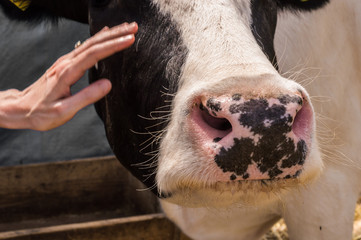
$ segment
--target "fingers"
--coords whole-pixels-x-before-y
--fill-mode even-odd
[[[107,41],[107,42],[100,45],[96,45],[91,47],[84,52],[80,54],[73,60],[72,67],[68,69],[68,72],[64,74],[64,79],[69,85],[73,85],[87,70],[93,66],[99,61],[129,47],[134,43],[135,39],[134,35],[128,35],[123,37]]]
[[[77,48],[73,50],[70,56],[74,57],[81,53],[85,51],[89,48],[97,44],[113,39],[123,36],[130,35],[134,35],[138,30],[138,25],[134,22],[130,24],[126,23],[121,24],[110,29],[108,28],[110,27],[105,27],[100,31],[92,37],[86,41]]]
[[[134,33],[137,31],[138,27],[136,23],[129,25],[122,25],[115,27],[111,29],[104,29],[96,35],[90,39],[83,45],[75,50],[78,50],[71,60],[70,59],[71,64],[64,73],[64,79],[67,84],[71,85],[75,83],[85,72],[85,71],[93,66],[99,61],[115,53],[125,49],[132,45],[134,43],[135,39]]]
[[[25,114],[27,118],[31,123],[30,129],[43,130],[48,130],[60,126],[69,120],[81,109],[103,98],[111,89],[111,84],[109,80],[103,79],[93,83],[76,94],[72,96],[70,94],[70,87],[81,78],[87,69],[95,65],[98,61],[107,57],[128,47],[134,43],[135,39],[134,35],[138,29],[137,23],[125,24],[111,28],[106,27],[79,47],[70,53],[58,59],[46,73],[37,81],[28,88],[24,90],[23,99]]]
[[[23,117],[19,118],[23,120],[18,124],[16,128],[27,128],[40,131],[46,131],[61,126],[74,117],[77,112],[83,108],[103,98],[111,89],[111,83],[108,79],[103,79],[95,82],[74,95],[69,97],[58,100],[51,103],[41,102],[35,101],[35,104],[30,104],[30,106],[24,108],[25,112]],[[26,98],[19,102],[24,103],[31,102],[31,97],[29,100],[29,96],[22,96]],[[15,107],[22,109],[20,105]]]
[[[74,95],[68,98],[59,101],[59,102],[63,107],[64,115],[72,117],[80,110],[85,107],[98,101],[110,92],[111,88],[111,83],[110,81],[106,79],[102,79],[95,82],[83,89],[81,91]]]

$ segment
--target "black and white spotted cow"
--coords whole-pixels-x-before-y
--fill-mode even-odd
[[[281,216],[285,219],[291,239],[351,239],[354,207],[360,190],[360,155],[357,150],[360,144],[361,98],[361,50],[361,1],[357,0],[87,0],[39,0],[25,1],[25,9],[15,7],[24,1],[0,0],[1,6],[10,18],[31,21],[39,21],[48,18],[64,17],[89,24],[92,35],[105,26],[113,26],[123,22],[138,21],[139,29],[134,46],[99,63],[89,72],[90,82],[103,77],[111,79],[114,90],[96,105],[97,111],[104,122],[110,145],[122,164],[159,196],[165,213],[190,237],[196,239],[259,239]]]

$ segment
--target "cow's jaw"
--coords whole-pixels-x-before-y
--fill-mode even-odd
[[[210,1],[206,4],[195,1],[176,1],[154,0],[154,4],[159,7],[162,14],[171,16],[172,20],[178,27],[183,41],[188,50],[188,54],[183,69],[178,91],[173,101],[173,109],[171,119],[164,137],[161,143],[156,179],[159,192],[170,201],[181,205],[194,206],[224,206],[241,201],[246,202],[252,201],[272,195],[276,196],[283,189],[298,186],[315,177],[320,171],[322,164],[314,134],[314,118],[312,114],[312,106],[305,90],[299,85],[294,82],[281,77],[264,54],[252,34],[251,24],[252,20],[249,1]],[[302,118],[307,118],[303,124],[299,124],[293,131],[282,133],[294,146],[300,159],[288,165],[281,166],[291,152],[282,155],[285,159],[276,159],[276,168],[272,170],[262,170],[258,163],[248,159],[249,163],[246,170],[240,173],[232,169],[228,169],[217,164],[217,157],[223,149],[231,148],[235,143],[235,139],[241,140],[251,137],[246,135],[252,133],[253,144],[256,145],[258,136],[250,128],[244,127],[243,135],[238,132],[234,137],[221,140],[217,143],[209,141],[203,145],[205,137],[200,136],[200,128],[196,128],[198,110],[193,110],[194,106],[199,105],[204,97],[229,98],[236,94],[242,96],[239,100],[244,102],[253,99],[265,99],[269,102],[277,101],[284,96],[299,96],[307,102]],[[218,138],[226,137],[230,132],[226,133]],[[302,146],[298,150],[299,142]]]

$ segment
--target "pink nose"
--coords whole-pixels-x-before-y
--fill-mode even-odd
[[[299,94],[278,96],[277,98],[267,98],[247,99],[238,94],[231,96],[208,97],[201,96],[196,108],[192,109],[191,120],[191,125],[200,148],[207,149],[211,148],[214,153],[214,160],[219,168],[225,173],[230,173],[230,180],[287,178],[296,177],[300,174],[305,160],[312,130],[312,109],[304,98]]]

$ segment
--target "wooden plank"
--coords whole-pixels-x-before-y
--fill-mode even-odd
[[[41,228],[0,233],[0,239],[3,240],[55,240],[120,240],[138,240],[142,239],[153,240],[189,240],[189,238],[182,234],[175,225],[165,218],[164,214],[155,214],[153,215],[149,215],[134,217],[123,218],[108,220],[90,222],[86,223],[65,225]]]
[[[147,191],[140,192],[135,189],[144,189],[144,186],[137,180],[125,169],[121,165],[114,157],[104,157],[106,158],[75,160],[71,161],[10,167],[0,167],[0,232],[7,228],[5,225],[14,222],[29,221],[27,220],[49,218],[69,214],[73,215],[86,214],[100,212],[115,212],[117,217],[145,214],[159,212],[159,206],[156,198],[151,192]]]

